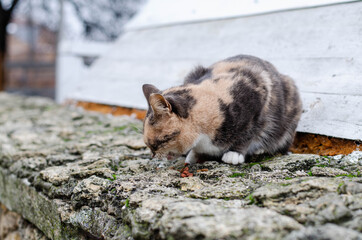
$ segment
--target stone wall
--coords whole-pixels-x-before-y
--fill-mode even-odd
[[[348,156],[326,157],[314,155],[294,155],[270,157],[265,156],[253,159],[250,163],[234,166],[216,162],[193,165],[190,169],[195,177],[181,178],[178,170],[182,168],[184,159],[166,160],[150,160],[150,155],[142,140],[142,122],[126,117],[116,117],[83,111],[77,108],[59,106],[49,100],[41,98],[27,98],[0,93],[0,203],[0,239],[15,239],[177,239],[362,239],[362,152],[355,152]],[[25,233],[32,231],[34,238]]]
[[[4,205],[0,204],[0,239],[9,240],[17,240],[21,239],[34,240],[47,240],[48,238],[38,229],[32,224],[27,221],[18,214],[14,212],[8,210]]]

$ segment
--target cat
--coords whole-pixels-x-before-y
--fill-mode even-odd
[[[143,91],[149,107],[144,122],[144,142],[151,150],[154,157],[163,158],[170,154],[186,154],[186,164],[192,164],[205,157],[221,159],[224,163],[235,164],[244,163],[246,156],[265,153],[270,154],[280,153],[285,154],[291,146],[302,111],[302,103],[296,86],[291,78],[278,72],[272,64],[256,57],[245,55],[238,55],[218,62],[207,68],[198,66],[186,76],[183,85],[161,91],[154,86],[149,84],[142,85]]]

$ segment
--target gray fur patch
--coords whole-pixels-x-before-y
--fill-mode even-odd
[[[196,103],[196,99],[195,98],[191,96],[190,91],[189,89],[184,89],[182,90],[172,91],[168,92],[165,96],[166,100],[170,103],[172,107],[172,111],[179,116],[183,118],[188,118],[189,114],[189,112]]]

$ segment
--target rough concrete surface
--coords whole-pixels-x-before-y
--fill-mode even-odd
[[[116,117],[88,112],[74,107],[62,107],[47,99],[22,97],[1,93],[0,98],[0,227],[0,239],[219,239],[362,239],[362,152],[356,152],[348,156],[327,157],[314,155],[292,155],[272,157],[268,156],[255,158],[243,165],[235,166],[212,161],[190,167],[193,177],[181,179],[179,171],[183,166],[184,158],[169,160],[150,159],[150,153],[142,141],[142,123],[129,117]]]

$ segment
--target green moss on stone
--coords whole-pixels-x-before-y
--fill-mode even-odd
[[[351,173],[347,174],[340,174],[335,176],[338,177],[347,177],[351,178],[358,177],[358,176]]]
[[[291,185],[291,183],[282,183],[281,186],[287,186]]]
[[[229,178],[243,177],[247,174],[245,173],[234,173],[228,177],[231,177]]]
[[[318,164],[320,165],[316,165],[316,167],[319,167],[323,168],[328,167],[327,165],[323,164]]]
[[[247,201],[248,199],[249,201],[248,205],[251,205],[256,204],[256,201],[252,194],[251,194],[246,197]]]
[[[342,189],[345,184],[345,182],[341,182],[338,186],[337,191],[340,195],[342,193]]]

